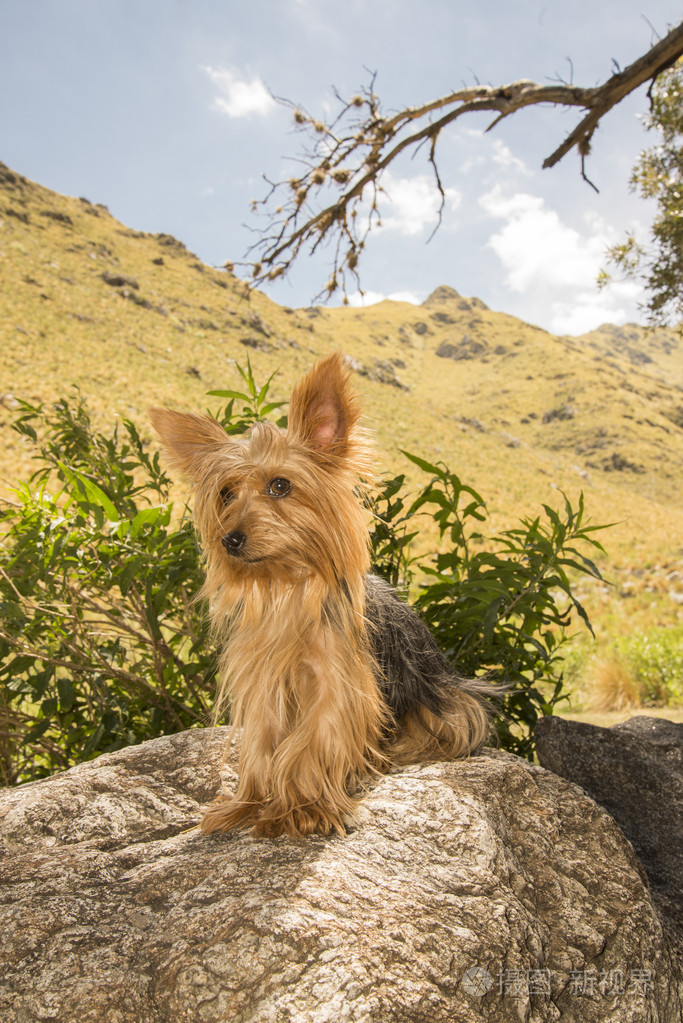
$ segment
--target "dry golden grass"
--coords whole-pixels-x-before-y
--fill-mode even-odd
[[[598,712],[613,711],[620,711],[639,708],[641,704],[638,684],[633,678],[625,664],[617,659],[600,660],[594,667],[592,673],[593,682],[591,689],[590,708]]]

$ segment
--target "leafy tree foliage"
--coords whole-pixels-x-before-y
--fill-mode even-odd
[[[641,153],[632,173],[631,185],[643,198],[656,200],[657,210],[651,229],[649,243],[640,241],[631,233],[625,242],[611,248],[609,254],[611,261],[628,276],[643,279],[648,292],[647,308],[653,324],[683,319],[683,62],[679,62],[675,66],[658,77],[651,90],[651,107],[646,123],[647,129],[659,136],[657,144]],[[609,274],[601,274],[601,283],[607,283]]]

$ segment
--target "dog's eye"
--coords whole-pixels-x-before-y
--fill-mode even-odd
[[[284,478],[278,477],[270,481],[268,485],[268,495],[279,498],[287,495],[291,489],[291,485],[290,481]]]
[[[234,497],[233,493],[229,487],[223,487],[220,491],[220,497],[223,503],[227,505]]]

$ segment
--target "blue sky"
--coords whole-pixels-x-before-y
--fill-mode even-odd
[[[135,229],[173,233],[209,264],[242,259],[254,236],[249,201],[265,194],[261,175],[290,178],[301,140],[292,131],[291,112],[271,100],[270,94],[291,99],[318,116],[336,110],[332,87],[350,96],[377,71],[377,89],[387,109],[427,100],[476,81],[498,85],[526,77],[543,83],[557,75],[581,85],[598,84],[611,73],[613,58],[624,68],[682,17],[677,0],[520,0],[483,0],[478,4],[453,0],[249,0],[0,0],[0,159],[19,172],[55,190],[106,204],[114,216]],[[382,210],[384,227],[371,238],[361,274],[367,300],[396,296],[420,302],[440,283],[558,333],[578,334],[600,324],[642,319],[638,286],[622,281],[599,293],[594,284],[607,244],[623,239],[627,229],[646,231],[652,209],[628,192],[628,177],[639,150],[653,142],[641,125],[648,102],[643,88],[608,115],[595,138],[588,173],[600,190],[597,195],[580,178],[577,156],[569,154],[556,169],[541,171],[541,163],[578,121],[578,112],[548,109],[522,110],[486,135],[487,116],[465,117],[440,142],[440,170],[449,195],[442,226],[430,243],[437,200],[424,158],[406,160],[392,172]],[[314,259],[304,258],[289,279],[270,288],[273,299],[290,306],[307,305],[328,279],[330,253],[323,251]]]

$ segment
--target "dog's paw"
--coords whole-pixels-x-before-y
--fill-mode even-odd
[[[200,827],[203,833],[208,834],[253,826],[258,817],[262,807],[260,803],[243,802],[228,796],[220,795],[214,801],[203,816]]]
[[[334,833],[342,835],[346,834],[344,816],[340,810],[330,804],[317,803],[287,807],[275,800],[263,806],[253,829],[255,834],[271,837],[287,834],[292,837],[303,837],[315,834],[328,835]]]

